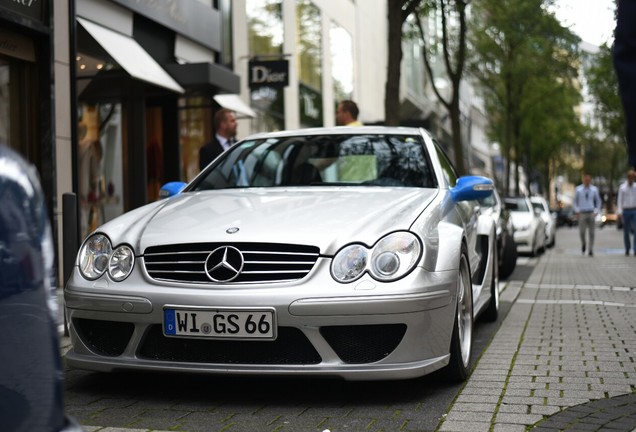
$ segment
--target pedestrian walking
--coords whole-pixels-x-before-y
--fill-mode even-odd
[[[590,174],[584,174],[581,185],[577,186],[573,205],[574,210],[578,217],[579,231],[582,248],[582,253],[585,254],[587,250],[589,256],[593,256],[594,239],[595,231],[595,218],[601,209],[602,201],[597,187],[591,184],[592,180]],[[588,237],[586,243],[586,232]]]
[[[633,245],[634,256],[636,254],[636,236],[632,244],[631,234],[636,230],[636,184],[634,183],[636,179],[636,170],[629,170],[627,174],[627,180],[619,187],[617,203],[618,207],[617,214],[622,219],[625,251],[625,255],[629,255],[631,246]]]
[[[213,160],[223,152],[233,145],[237,130],[237,123],[235,111],[223,108],[216,112],[214,118],[214,126],[215,134],[210,142],[200,148],[199,153],[199,160],[200,170],[202,170]]]

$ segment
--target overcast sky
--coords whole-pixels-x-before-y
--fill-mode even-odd
[[[568,27],[585,41],[598,46],[605,42],[611,43],[613,39],[613,31],[615,26],[614,11],[614,0],[556,0],[555,5],[556,5],[555,14],[562,22],[564,26]]]

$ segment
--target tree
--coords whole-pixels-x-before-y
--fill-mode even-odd
[[[609,202],[612,206],[614,199],[615,182],[623,173],[627,157],[624,130],[624,114],[617,90],[618,82],[612,62],[611,49],[605,44],[599,48],[598,53],[590,56],[588,66],[584,69],[590,94],[593,100],[595,117],[598,121],[598,126],[594,128],[592,136],[585,159],[586,171],[602,173],[607,177]]]
[[[577,72],[579,39],[569,30],[564,28],[548,10],[551,0],[482,0],[473,7],[473,26],[470,39],[475,55],[470,67],[471,74],[480,82],[484,94],[485,104],[490,120],[489,135],[492,140],[500,143],[505,161],[503,191],[507,195],[511,181],[511,167],[515,167],[514,184],[516,194],[520,191],[519,167],[525,167],[527,173],[531,173],[538,161],[544,162],[556,154],[562,143],[575,138],[570,134],[577,123],[574,108],[580,97],[575,87]]]
[[[423,60],[431,86],[437,98],[448,111],[451,123],[454,159],[456,168],[461,175],[467,174],[461,131],[460,88],[466,60],[466,16],[467,0],[426,0],[416,16],[416,25],[422,41]],[[435,75],[432,65],[434,61],[433,56],[440,51],[441,48],[442,60],[444,65],[446,78],[450,81],[450,94],[447,99],[441,93],[436,84]],[[422,16],[432,16],[439,19],[441,34],[426,34],[424,25],[422,23]]]
[[[385,124],[392,126],[397,126],[400,122],[399,113],[400,109],[400,91],[401,63],[403,54],[402,47],[402,30],[404,23],[408,17],[420,4],[422,0],[388,0],[388,59],[387,78],[385,86]]]

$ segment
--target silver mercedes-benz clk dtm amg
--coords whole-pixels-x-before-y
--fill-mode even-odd
[[[478,315],[496,320],[499,305],[496,229],[493,217],[480,214],[478,200],[493,192],[492,180],[477,176],[459,177],[443,150],[425,130],[416,128],[334,127],[261,134],[245,138],[216,159],[190,183],[170,183],[164,187],[166,198],[129,212],[101,226],[83,241],[72,276],[64,289],[72,346],[65,359],[71,367],[100,371],[129,370],[179,371],[218,374],[335,376],[350,380],[404,379],[421,376],[446,366],[451,379],[465,379],[470,367],[473,324]]]

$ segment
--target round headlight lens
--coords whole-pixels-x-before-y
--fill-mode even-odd
[[[354,281],[362,275],[366,269],[368,258],[368,253],[366,248],[361,245],[349,245],[338,252],[332,262],[332,275],[337,281],[345,283]]]
[[[134,264],[134,254],[131,248],[124,245],[115,249],[110,258],[108,265],[108,271],[110,276],[113,280],[118,282],[124,280],[132,271]]]
[[[373,263],[374,265],[374,271],[383,276],[388,277],[392,276],[399,270],[400,262],[400,258],[396,253],[392,252],[383,252],[377,256]]]
[[[383,281],[394,280],[404,276],[413,269],[421,256],[422,248],[421,244],[417,237],[413,234],[408,232],[396,232],[385,237],[374,246],[371,257],[371,274],[376,278]]]
[[[98,278],[107,270],[112,248],[110,241],[107,237],[101,234],[96,234],[89,238],[84,244],[80,250],[79,259],[79,265],[82,275],[89,280],[93,280]]]

